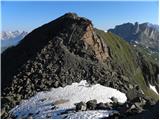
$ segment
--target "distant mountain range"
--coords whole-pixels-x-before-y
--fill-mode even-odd
[[[17,31],[2,31],[0,34],[1,44],[1,48],[2,52],[7,48],[11,46],[14,46],[15,45],[21,40],[29,33],[25,31],[19,32],[21,31],[15,30]]]
[[[150,50],[158,52],[159,46],[159,27],[160,26],[149,23],[145,23],[139,24],[137,21],[135,24],[131,23],[126,23],[119,25],[115,26],[115,28],[113,29],[109,29],[108,31],[116,34],[123,38],[123,39],[129,41],[127,42],[133,43],[137,45],[140,45],[150,49]]]

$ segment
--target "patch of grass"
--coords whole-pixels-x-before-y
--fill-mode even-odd
[[[134,53],[129,44],[122,39],[118,36],[114,34],[109,32],[110,33],[106,33],[102,31],[98,31],[97,33],[105,40],[105,42],[110,49],[112,60],[113,64],[115,64],[115,67],[118,65],[124,68],[127,73],[129,74],[134,72],[138,66],[136,66],[135,61],[136,61],[134,55]]]
[[[140,67],[139,66],[137,62],[136,52],[134,48],[128,43],[124,40],[118,36],[110,32],[105,33],[104,31],[98,30],[96,29],[97,34],[102,37],[104,41],[109,48],[110,54],[110,56],[112,60],[113,69],[116,70],[120,68],[122,69],[118,70],[123,73],[126,76],[130,78],[130,83],[134,84],[138,84],[142,89],[147,97],[148,96],[149,96],[156,100],[158,99],[158,95],[152,91],[149,87],[147,87],[145,80]],[[146,60],[148,63],[149,66],[151,61],[152,62],[153,62],[152,58],[148,58]],[[142,50],[141,49],[142,54],[143,54],[146,56],[148,56],[144,54],[147,54],[146,51]],[[150,68],[152,69],[151,65]]]
[[[134,48],[134,49],[144,55],[145,59],[146,59],[151,62],[158,64],[159,59],[159,55],[158,52],[153,52],[155,53],[152,52],[148,49],[142,46],[138,45],[135,47]]]

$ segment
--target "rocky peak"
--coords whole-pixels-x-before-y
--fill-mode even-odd
[[[58,61],[56,62],[62,61],[71,62],[70,60],[66,61],[66,57],[70,55],[75,56],[79,59],[89,60],[92,61],[97,62],[97,61],[101,62],[105,62],[109,56],[108,53],[107,47],[104,43],[102,38],[95,33],[97,32],[95,32],[91,21],[83,17],[79,17],[74,13],[67,13],[61,17],[34,30],[25,37],[17,46],[10,48],[3,53],[2,54],[2,79],[5,81],[2,81],[2,89],[10,85],[9,81],[13,79],[13,76],[15,76],[21,71],[30,71],[27,66],[25,68],[26,65],[34,67],[31,65],[27,65],[33,63],[35,61],[41,62],[44,66],[44,62],[47,66],[50,63],[47,61]],[[62,65],[60,65],[58,69],[62,69]],[[17,59],[10,59],[11,57],[16,58]],[[82,80],[85,77],[81,77]],[[58,64],[59,63],[54,63],[54,64]],[[53,64],[51,66],[55,66]],[[32,69],[31,74],[33,71]],[[30,61],[30,63],[27,62]],[[45,67],[44,70],[45,72]],[[76,73],[79,74],[81,73]]]
[[[68,31],[69,29],[70,33],[65,33],[63,30],[63,32],[60,36],[63,38],[62,43],[71,51],[69,52],[73,52],[78,55],[82,56],[82,53],[83,55],[85,50],[86,52],[85,51],[86,54],[88,50],[90,55],[91,54],[92,58],[94,55],[99,61],[103,62],[107,59],[108,55],[108,51],[106,46],[103,42],[102,38],[98,37],[94,30],[93,25],[91,21],[83,17],[79,17],[77,14],[73,13],[67,13],[63,16],[62,17],[63,21],[67,21],[68,20],[73,21],[71,24],[66,27],[68,27],[69,26]],[[66,37],[67,36],[69,37]]]
[[[136,32],[133,34],[137,34],[139,30],[139,26],[138,21],[137,23],[136,21],[134,27],[136,29],[132,32]]]
[[[63,32],[61,37],[63,38],[64,36],[64,34],[69,37],[65,38],[62,40],[64,45],[71,51],[69,52],[73,52],[78,55],[82,56],[82,53],[83,55],[85,50],[87,54],[89,50],[89,54],[93,54],[91,55],[92,57],[95,56],[99,61],[103,62],[107,59],[108,55],[108,51],[106,46],[103,42],[102,38],[98,37],[94,30],[93,25],[91,21],[83,17],[79,17],[77,14],[73,13],[66,13],[62,18],[64,21],[68,19],[71,21],[73,21],[69,27],[70,31],[70,33],[66,33]]]
[[[66,17],[73,18],[74,19],[79,18],[77,14],[75,13],[70,12],[68,13],[67,13],[63,16]]]
[[[116,26],[114,29],[107,30],[118,35],[124,39],[130,42],[137,42],[142,46],[149,48],[155,52],[156,51],[157,53],[159,46],[158,42],[159,40],[159,32],[158,25],[154,25],[150,23],[143,23],[139,24],[137,21],[135,24],[130,23],[126,23],[121,25]]]

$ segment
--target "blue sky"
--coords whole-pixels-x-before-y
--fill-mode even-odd
[[[128,22],[132,22],[133,23],[137,21],[141,23],[144,22],[150,22],[154,24],[158,24],[158,2],[156,1],[143,1],[139,2],[137,1],[127,2],[122,1],[116,2],[103,1],[99,2],[88,2],[84,1],[84,2],[80,1],[76,2],[58,2],[54,1],[38,2],[28,1],[24,2],[20,1],[10,2],[4,1],[1,3],[2,15],[2,30],[23,30],[30,31],[38,27],[39,26],[51,21],[64,14],[67,12],[76,12],[79,16],[83,16],[88,18],[91,19],[95,27],[105,30],[106,30],[115,26],[116,25]]]

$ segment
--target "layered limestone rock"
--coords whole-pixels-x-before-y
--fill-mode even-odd
[[[91,24],[87,26],[86,31],[82,38],[86,45],[86,49],[88,49],[90,46],[91,48],[95,53],[96,56],[98,60],[103,61],[104,61],[109,57],[107,47],[105,43],[104,45],[104,41],[99,36],[98,37],[94,31],[93,26]]]

